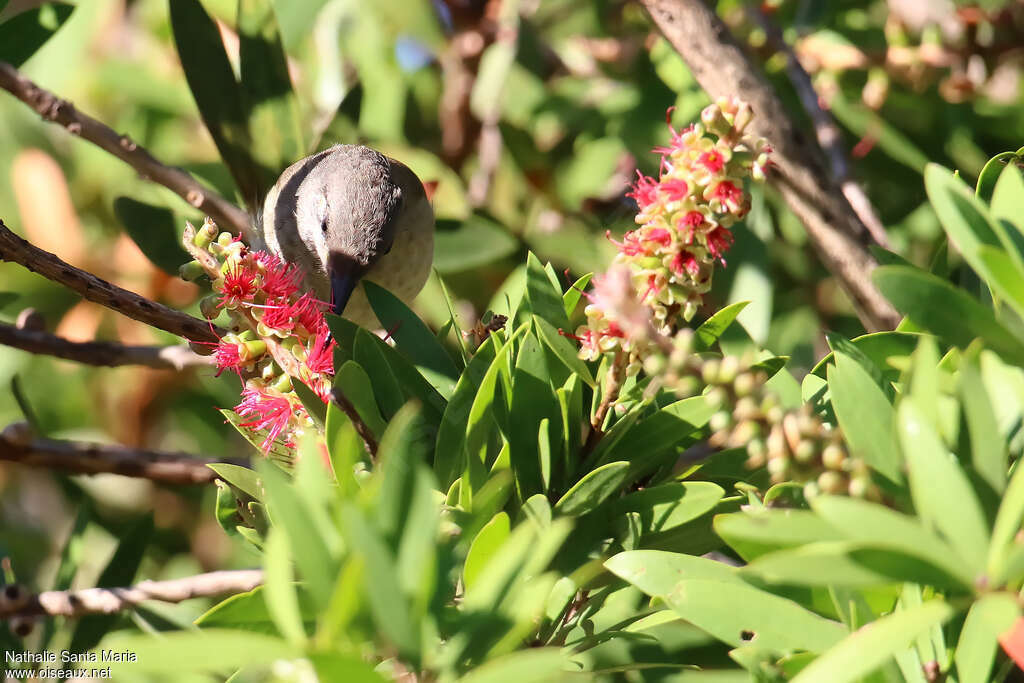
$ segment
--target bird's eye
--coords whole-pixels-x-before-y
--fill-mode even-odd
[[[324,217],[321,223],[321,227],[322,233],[326,234],[328,230],[328,221],[326,217]]]

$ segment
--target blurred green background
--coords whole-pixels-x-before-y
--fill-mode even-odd
[[[505,286],[519,276],[528,249],[575,277],[604,267],[614,252],[604,231],[619,235],[632,225],[634,205],[625,195],[637,169],[656,174],[659,158],[649,150],[667,141],[666,110],[677,128],[695,119],[709,100],[636,3],[593,0],[374,0],[278,0],[275,5],[302,126],[300,156],[338,142],[365,142],[406,163],[425,181],[439,181],[433,204],[438,218],[435,263],[467,330],[488,310],[506,312]],[[922,266],[941,254],[941,230],[926,200],[920,173],[928,159],[955,168],[972,184],[988,157],[1024,144],[1024,111],[1019,84],[1024,8],[1019,2],[799,1],[764,4],[814,78],[822,101],[840,121],[855,174],[873,201],[897,252]],[[16,99],[0,92],[0,216],[15,231],[69,262],[148,296],[193,312],[203,291],[166,273],[186,258],[175,245],[185,220],[202,220],[186,203],[100,150],[45,122]],[[36,589],[48,589],[72,524],[89,524],[75,586],[94,585],[121,539],[131,534],[152,541],[135,559],[139,577],[164,578],[256,561],[224,535],[211,515],[212,488],[170,488],[112,476],[66,477],[0,464],[0,557],[10,557],[16,577]],[[90,0],[79,4],[53,38],[22,66],[28,77],[150,149],[161,160],[187,169],[230,199],[240,195],[199,115],[179,62],[166,0]],[[9,386],[15,376],[47,436],[112,442],[219,457],[248,454],[248,447],[215,410],[238,402],[238,378],[202,370],[180,373],[139,368],[96,369],[0,347],[0,426],[23,418]],[[740,318],[753,337],[777,354],[791,356],[790,369],[799,377],[824,353],[824,331],[854,336],[862,330],[846,298],[815,257],[801,226],[770,189],[754,188],[754,206],[696,322],[729,301],[752,300]],[[41,312],[50,331],[75,340],[114,339],[136,344],[173,343],[174,339],[93,305],[16,265],[1,263],[0,286],[0,320],[12,321],[28,306]],[[811,130],[777,56],[740,1],[719,2],[719,12],[774,82],[795,117]],[[206,0],[231,59],[237,64],[236,0]],[[52,6],[14,0],[0,13],[0,43],[20,10],[36,11],[40,23],[56,26],[62,15]],[[423,318],[438,328],[449,316],[436,276],[415,303]],[[120,196],[171,209],[174,218],[139,228]],[[140,610],[133,620],[190,620],[202,604]],[[276,135],[270,124],[252,143],[258,148]]]

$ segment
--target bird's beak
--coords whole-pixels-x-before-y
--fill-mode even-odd
[[[337,315],[342,314],[362,274],[362,268],[359,263],[346,254],[332,251],[329,257],[328,268],[331,289],[330,308],[331,312]]]

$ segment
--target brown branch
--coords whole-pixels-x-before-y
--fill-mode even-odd
[[[130,165],[145,179],[155,182],[172,190],[192,206],[213,218],[219,225],[235,234],[244,234],[249,230],[250,220],[248,214],[211,190],[204,187],[185,171],[165,165],[153,157],[151,153],[125,135],[121,135],[97,120],[78,111],[73,104],[38,86],[26,78],[11,64],[0,61],[0,87],[9,92],[34,110],[45,120],[57,123],[72,133],[96,145]]]
[[[793,49],[785,40],[777,25],[772,22],[760,8],[750,7],[749,13],[756,23],[763,29],[772,48],[786,57],[787,75],[813,124],[818,142],[829,161],[832,180],[839,185],[850,205],[876,242],[886,248],[890,247],[888,236],[867,195],[852,177],[848,160],[842,145],[841,132],[830,114],[821,107],[818,94],[809,75],[800,62]]]
[[[872,242],[869,233],[839,189],[830,180],[819,160],[821,151],[792,121],[779,98],[764,78],[755,70],[718,16],[702,0],[640,0],[661,32],[687,63],[696,80],[713,99],[735,96],[749,103],[756,114],[750,128],[752,132],[769,140],[774,149],[773,159],[777,169],[771,178],[794,213],[804,224],[810,239],[825,265],[838,279],[844,290],[851,298],[865,327],[870,330],[892,329],[899,322],[899,315],[872,283],[869,273],[877,264],[865,247]]]
[[[341,391],[340,388],[334,387],[331,392],[331,399],[346,415],[352,423],[357,433],[363,441],[366,450],[373,460],[377,457],[378,443],[373,433],[363,420],[354,406]]]
[[[154,600],[170,603],[179,603],[189,599],[243,593],[262,585],[264,578],[262,570],[230,570],[218,571],[165,581],[142,581],[134,586],[111,588],[91,588],[75,591],[49,591],[34,595],[28,594],[17,585],[8,586],[0,595],[0,619],[10,619],[16,617],[51,616],[79,617],[91,614],[111,614],[132,608],[148,600]]]
[[[0,218],[0,261],[15,262],[73,290],[87,300],[100,304],[134,319],[192,341],[217,342],[222,331],[205,321],[168,307],[112,284],[90,273],[67,264],[55,255],[38,248],[13,233]]]
[[[223,461],[248,467],[248,462],[231,459],[202,458],[183,453],[157,452],[123,446],[34,438],[25,423],[14,423],[0,432],[0,460],[27,466],[83,474],[110,473],[145,479],[166,484],[209,484],[218,476],[205,465]]]
[[[626,353],[618,348],[606,374],[601,400],[591,419],[591,428],[583,447],[582,452],[585,457],[591,453],[604,434],[603,426],[608,413],[611,407],[618,398],[621,389],[628,358]]]
[[[138,365],[161,369],[183,370],[192,367],[208,367],[214,364],[214,357],[198,355],[187,346],[142,346],[126,345],[115,342],[75,342],[42,331],[25,329],[0,322],[0,344],[37,354],[48,355],[89,365],[111,367],[130,365]]]

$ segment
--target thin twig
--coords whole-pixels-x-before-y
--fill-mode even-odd
[[[58,336],[37,330],[21,329],[12,325],[0,323],[0,344],[37,354],[48,355],[89,365],[111,367],[130,365],[138,365],[161,369],[172,369],[180,371],[192,367],[207,367],[214,364],[214,356],[201,356],[185,345],[163,346],[149,346],[127,345],[115,342],[74,342]]]
[[[149,451],[125,446],[33,438],[25,423],[14,423],[0,432],[0,460],[27,466],[83,474],[113,473],[125,476],[148,479],[158,483],[185,485],[210,483],[218,476],[206,465],[224,461],[248,467],[245,460],[204,458],[182,453]]]
[[[71,266],[53,254],[36,247],[9,230],[0,218],[0,261],[8,261],[17,263],[71,289],[87,300],[100,304],[134,319],[192,341],[217,342],[222,331],[205,321],[168,307],[112,284],[86,271]]]
[[[800,62],[793,49],[785,40],[778,26],[773,23],[760,8],[751,7],[748,12],[754,20],[765,31],[769,44],[786,58],[788,76],[802,104],[812,121],[818,142],[829,161],[833,181],[838,185],[852,208],[878,244],[887,248],[891,247],[888,236],[867,195],[852,177],[848,160],[842,145],[841,132],[832,117],[820,104],[820,99],[809,75]]]
[[[377,457],[378,443],[373,433],[363,420],[354,406],[347,398],[339,388],[336,387],[331,390],[331,399],[346,415],[351,421],[357,433],[363,441],[366,450],[373,460]]]
[[[787,114],[781,101],[761,74],[757,73],[718,16],[702,0],[640,0],[657,26],[686,62],[697,81],[712,98],[737,97],[749,103],[756,115],[751,125],[752,132],[769,140],[773,147],[776,170],[770,177],[793,212],[804,224],[809,237],[827,268],[833,273],[852,300],[865,327],[873,331],[894,328],[900,316],[874,285],[868,273],[878,264],[865,248],[872,242],[870,234],[840,190],[832,183],[820,162],[821,151],[814,140],[805,135]]]
[[[91,614],[111,614],[132,608],[148,600],[154,600],[170,603],[178,603],[191,599],[243,593],[262,585],[264,578],[262,570],[228,570],[211,572],[177,579],[162,581],[143,581],[134,586],[111,588],[91,588],[74,591],[49,591],[34,595],[28,594],[18,586],[8,586],[0,594],[0,620],[14,617],[51,616],[79,617]]]
[[[605,377],[601,400],[591,419],[591,428],[583,447],[582,452],[585,457],[591,453],[604,434],[603,429],[604,422],[611,407],[618,398],[625,375],[626,364],[628,359],[626,354],[621,349],[617,349]]]
[[[213,191],[204,187],[185,171],[165,165],[126,135],[122,135],[95,119],[78,111],[73,104],[38,86],[26,78],[11,64],[0,61],[0,88],[6,90],[33,109],[45,120],[57,123],[72,133],[96,145],[130,165],[144,178],[169,188],[191,205],[214,219],[224,229],[236,234],[244,234],[249,230],[250,220],[248,214]]]

